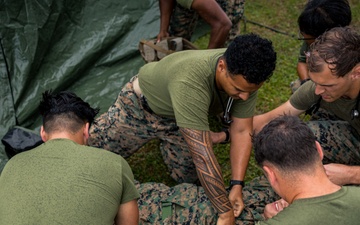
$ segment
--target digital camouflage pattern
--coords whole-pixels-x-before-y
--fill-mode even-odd
[[[334,163],[338,163],[348,165],[360,165],[360,137],[356,130],[347,122],[337,117],[333,114],[324,109],[320,108],[313,115],[312,113],[310,120],[306,122],[317,138],[317,140],[323,148],[324,155],[323,164]],[[298,78],[298,82],[291,87],[293,93],[300,86],[300,82]],[[353,118],[356,119],[360,119],[360,118]]]
[[[169,187],[160,183],[142,183],[144,184],[135,183],[141,196],[138,201],[140,218],[140,224],[146,225],[151,224],[197,224],[201,225],[210,224],[216,224],[218,215],[204,191],[203,187],[192,184],[180,184],[173,187]],[[245,208],[241,214],[236,220],[236,224],[241,225],[250,225],[260,220],[264,220],[262,214],[266,204],[278,200],[279,196],[272,190],[266,178],[263,176],[253,180],[243,188],[243,195]]]
[[[179,127],[176,124],[175,119],[162,117],[152,113],[143,96],[138,96],[134,93],[132,82],[137,76],[135,76],[125,86],[119,94],[115,102],[109,109],[109,110],[96,119],[90,130],[90,136],[88,142],[90,146],[101,148],[109,150],[126,158],[129,157],[149,141],[156,138],[161,139],[160,148],[163,159],[169,170],[173,179],[180,183],[193,183],[197,180],[196,169],[186,143],[179,131]]]
[[[356,131],[349,123],[338,118],[334,115],[325,110],[320,108],[311,118],[307,123],[307,124],[311,129],[314,133],[323,149],[324,155],[323,164],[333,163],[337,163],[349,165],[360,165],[360,137]],[[353,119],[359,119],[358,117]]]
[[[170,23],[170,29],[169,31],[171,36],[183,37],[190,40],[196,26],[199,16],[194,10],[190,10],[185,8],[178,4],[177,3],[173,12],[172,17]],[[240,34],[239,23],[243,16],[244,12],[245,0],[215,0],[225,12],[232,23],[233,24],[228,37],[227,43],[229,44],[234,38]]]

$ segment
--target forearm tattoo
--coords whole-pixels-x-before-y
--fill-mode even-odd
[[[180,130],[189,147],[194,163],[196,167],[197,173],[201,183],[207,195],[215,208],[219,213],[223,213],[229,211],[232,207],[230,201],[228,200],[226,191],[224,186],[224,182],[222,176],[221,169],[213,152],[212,144],[209,131],[202,131],[184,128],[180,128]]]

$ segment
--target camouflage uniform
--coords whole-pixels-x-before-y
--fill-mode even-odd
[[[125,86],[119,94],[114,104],[110,107],[108,111],[101,115],[90,128],[89,146],[92,146],[109,150],[118,154],[125,158],[129,157],[149,141],[156,138],[161,139],[160,149],[165,163],[171,172],[171,177],[180,183],[186,182],[191,184],[197,180],[196,170],[190,152],[186,143],[179,131],[179,127],[176,124],[175,119],[167,118],[159,116],[152,112],[146,102],[145,96],[137,96],[133,89],[132,81],[138,76],[134,76]]]
[[[140,224],[212,224],[216,224],[217,218],[217,213],[205,193],[203,188],[192,184],[180,184],[173,187],[169,187],[160,183],[147,183],[141,184],[137,183],[136,185],[141,196],[138,201],[140,220]],[[263,176],[253,180],[243,188],[243,196],[245,208],[241,214],[236,220],[236,224],[241,225],[250,225],[259,220],[264,220],[262,214],[266,204],[280,199],[271,188],[266,178]]]
[[[199,16],[194,10],[191,10],[181,6],[180,4],[176,4],[176,6],[173,12],[172,17],[170,23],[170,35],[175,36],[183,37],[190,40],[196,26]],[[236,36],[240,34],[239,23],[243,16],[244,12],[244,8],[245,0],[215,0],[225,12],[232,23],[233,24],[228,37],[228,43],[233,40]]]
[[[334,163],[338,163],[348,165],[360,165],[360,135],[360,117],[352,118],[352,110],[356,105],[356,99],[350,99],[340,98],[332,102],[327,102],[323,100],[317,95],[315,93],[316,84],[311,81],[306,81],[290,98],[290,103],[294,108],[302,110],[307,110],[312,114],[311,119],[307,123],[314,133],[323,149],[324,155],[323,164]],[[318,111],[314,113],[310,112],[317,107]]]
[[[360,165],[360,154],[359,150],[360,142],[360,138],[357,132],[349,123],[338,118],[334,115],[330,113],[325,110],[320,108],[318,112],[315,113],[307,123],[307,124],[312,130],[317,138],[323,149],[324,155],[323,164],[334,163],[338,163],[348,165]]]

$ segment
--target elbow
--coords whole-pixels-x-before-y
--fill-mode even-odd
[[[214,25],[212,29],[217,31],[217,33],[222,33],[227,34],[229,33],[232,26],[232,22],[227,18],[227,20],[219,21],[215,24]]]
[[[225,17],[224,19],[220,21],[220,25],[225,32],[226,30],[227,34],[230,30],[233,24],[232,23],[228,17]]]
[[[233,25],[232,23],[229,19],[225,22],[224,22],[222,26],[224,27],[224,31],[225,29],[227,33],[228,33]]]

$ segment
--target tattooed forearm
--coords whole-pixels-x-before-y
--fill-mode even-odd
[[[228,199],[224,184],[220,167],[213,152],[211,139],[209,131],[202,131],[184,128],[179,128],[182,134],[188,145],[193,158],[194,163],[196,167],[197,173],[201,183],[207,195],[215,208],[219,213],[223,213],[229,211],[231,208],[231,204]]]

